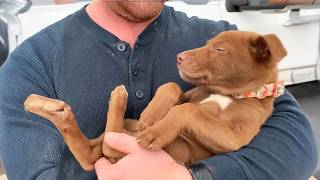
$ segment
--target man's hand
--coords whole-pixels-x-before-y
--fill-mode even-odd
[[[104,157],[98,160],[95,164],[95,169],[99,180],[115,180],[113,179],[122,180],[132,179],[147,180],[164,180],[168,179],[173,180],[191,180],[192,178],[187,168],[179,164],[169,156],[166,152],[162,150],[156,151],[152,151],[146,150],[140,147],[137,143],[134,137],[121,133],[107,133],[103,142],[106,143],[111,147],[127,155],[116,163],[117,164],[112,164]]]

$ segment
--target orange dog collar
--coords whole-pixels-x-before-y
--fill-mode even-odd
[[[266,84],[259,88],[255,91],[247,92],[248,93],[237,94],[233,96],[238,99],[244,98],[253,97],[260,99],[262,99],[269,96],[278,97],[284,94],[285,85],[283,80],[279,80],[275,83]]]

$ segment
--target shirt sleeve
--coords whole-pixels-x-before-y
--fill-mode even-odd
[[[296,101],[292,95],[286,91],[284,95],[276,99],[274,106],[274,111],[272,115],[263,126],[261,130],[251,143],[236,152],[229,153],[218,155],[202,161],[210,171],[214,180],[244,179],[261,180],[266,179],[270,180],[272,179],[277,180],[308,179],[314,171],[317,165],[317,153],[314,136],[309,122]]]
[[[44,69],[44,64],[41,63],[38,56],[32,54],[32,48],[24,51],[19,51],[13,52],[2,67],[0,69],[0,156],[3,162],[7,178],[12,180],[50,179],[57,179],[58,173],[57,165],[60,161],[62,156],[61,154],[64,144],[60,135],[50,123],[40,117],[24,111],[23,103],[28,96],[33,93],[54,98],[55,94],[53,84],[48,74]]]

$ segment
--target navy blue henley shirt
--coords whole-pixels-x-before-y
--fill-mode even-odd
[[[165,7],[160,16],[147,27],[139,36],[133,49],[127,43],[122,41],[93,22],[88,15],[84,8],[38,33],[21,44],[9,57],[0,70],[0,155],[4,163],[6,174],[10,180],[55,179],[79,180],[84,179],[96,179],[95,173],[82,170],[78,163],[73,157],[56,128],[46,120],[23,110],[23,103],[27,96],[33,93],[62,100],[70,104],[81,129],[88,138],[95,138],[104,131],[106,111],[110,94],[113,88],[120,84],[124,84],[129,93],[128,108],[126,114],[126,118],[137,118],[146,106],[159,86],[170,81],[178,83],[185,91],[192,87],[181,80],[176,65],[176,55],[183,51],[204,45],[206,41],[221,32],[237,28],[225,21],[216,22],[195,17],[189,18],[183,13],[177,12],[172,8]],[[242,179],[260,179],[299,180],[305,179],[312,174],[316,166],[317,156],[314,138],[309,122],[292,96],[287,93],[275,102],[275,110],[272,116],[263,127],[261,131],[251,143],[236,152],[217,155],[202,161],[210,170],[215,180]]]

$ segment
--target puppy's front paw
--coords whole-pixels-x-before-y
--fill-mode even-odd
[[[174,131],[169,132],[165,133],[163,128],[160,128],[156,126],[152,126],[147,128],[139,134],[138,135],[136,138],[136,139],[140,146],[146,149],[153,150],[159,150],[166,146],[167,145],[173,142],[173,140],[177,137],[177,133]]]
[[[152,117],[151,117],[147,115],[145,114],[147,113],[145,113],[141,114],[141,115],[137,125],[140,132],[144,131],[147,128],[153,125],[154,122]]]
[[[167,113],[167,111],[162,109],[159,107],[155,106],[155,104],[151,104],[151,102],[147,107],[141,114],[138,124],[138,128],[140,132],[144,131],[147,128],[155,124],[163,118]]]
[[[149,127],[145,129],[145,130],[138,134],[138,137],[137,135],[136,139],[140,146],[146,149],[155,150],[161,149],[162,148],[162,144],[161,141],[159,141],[160,132],[154,128],[153,127]]]

